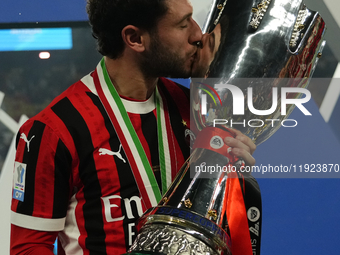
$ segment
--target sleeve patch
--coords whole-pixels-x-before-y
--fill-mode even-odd
[[[16,161],[14,165],[13,184],[13,198],[18,200],[22,202],[24,201],[25,185],[25,181],[27,165]]]

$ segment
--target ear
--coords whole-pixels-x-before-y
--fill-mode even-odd
[[[142,52],[144,51],[146,47],[146,43],[148,39],[148,33],[144,30],[132,25],[127,25],[129,26],[124,27],[122,31],[122,36],[124,43],[125,41],[126,46],[133,50],[137,52]]]

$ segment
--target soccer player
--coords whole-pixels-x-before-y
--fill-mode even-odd
[[[189,145],[185,137],[186,130],[190,128],[188,90],[160,76],[189,77],[196,57],[197,43],[203,38],[200,29],[192,17],[192,5],[186,0],[88,0],[87,9],[94,36],[98,41],[98,50],[104,57],[93,72],[71,86],[40,113],[25,123],[18,132],[12,208],[11,254],[53,254],[53,243],[58,235],[59,254],[123,254],[136,238],[135,223],[146,209],[156,205],[189,154]],[[239,134],[235,137],[224,141],[233,148],[233,153],[252,165],[256,162],[251,155],[256,147],[245,135]]]

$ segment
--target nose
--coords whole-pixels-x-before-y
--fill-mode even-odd
[[[202,35],[201,40],[199,44],[199,45],[201,48],[205,47],[206,44],[207,46],[210,34],[206,33]]]
[[[191,34],[189,38],[189,43],[195,45],[199,45],[197,44],[201,43],[202,37],[202,31],[198,24],[192,18],[192,24]]]

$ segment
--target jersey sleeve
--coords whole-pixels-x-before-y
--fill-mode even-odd
[[[11,227],[11,234],[10,255],[19,255],[23,254],[28,255],[38,255],[42,254],[47,255],[53,255],[54,243],[56,239],[58,232],[46,232],[34,230],[27,229],[13,225]]]
[[[69,151],[63,142],[59,137],[49,126],[38,120],[29,120],[20,129],[18,133],[16,142],[17,148],[13,174],[13,194],[11,210],[11,224],[25,228],[43,231],[59,231],[64,228],[65,220],[70,193],[72,157]]]

